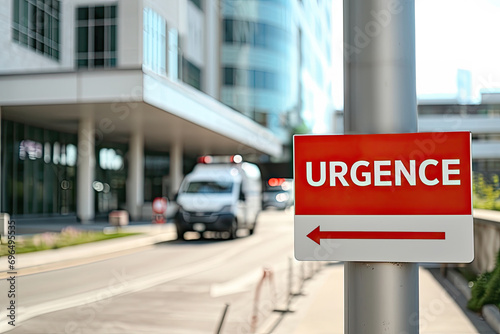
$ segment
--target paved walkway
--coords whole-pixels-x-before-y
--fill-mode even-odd
[[[308,284],[305,289],[305,297],[299,297],[295,305],[296,312],[286,314],[282,320],[272,332],[276,334],[343,334],[344,291],[343,287],[344,283],[343,263],[333,265],[329,265]],[[429,270],[420,267],[419,273],[420,303],[420,333],[424,334],[469,334],[478,333],[485,334],[494,333],[486,323],[470,312],[468,312],[480,322],[474,325],[451,295],[458,299],[458,291],[447,292],[445,288],[440,284]]]

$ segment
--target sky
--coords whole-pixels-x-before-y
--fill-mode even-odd
[[[471,75],[472,95],[472,101],[478,104],[481,90],[493,90],[500,91],[500,0],[415,0],[416,18],[416,59],[417,81],[417,95],[420,99],[442,97],[449,97],[458,95],[456,75],[458,69],[469,71]],[[342,37],[341,33],[334,35],[334,72],[342,71],[342,52],[340,48]],[[342,31],[342,1],[334,0],[332,22],[337,22],[334,31]],[[343,98],[342,87],[334,92],[334,103],[336,107],[341,107]],[[334,88],[342,85],[342,76],[335,75]]]

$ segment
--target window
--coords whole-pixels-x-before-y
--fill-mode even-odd
[[[173,80],[179,79],[179,49],[178,44],[179,40],[178,31],[174,28],[170,28],[168,32],[168,68],[169,78]]]
[[[258,123],[265,127],[268,127],[268,112],[263,111],[259,111],[255,110],[255,113],[254,120]]]
[[[208,193],[232,193],[233,184],[232,182],[216,181],[193,181],[188,184],[185,188],[184,192],[187,193],[205,194]]]
[[[13,0],[13,19],[12,28],[13,40],[53,59],[59,60],[60,55],[59,32],[59,25],[60,1],[54,0]]]
[[[235,69],[233,68],[227,68],[227,67],[223,69],[224,71],[224,84],[230,86],[235,85]]]
[[[290,36],[284,29],[265,23],[253,22],[249,21],[228,19],[224,19],[223,24],[223,39],[225,43],[230,44],[243,45],[245,44],[268,49],[280,52],[286,51],[290,41]]]
[[[143,14],[144,38],[144,66],[160,74],[166,74],[166,21],[158,13],[146,7]]]
[[[196,66],[187,60],[185,58],[183,61],[183,81],[186,83],[199,90],[201,90],[201,70]]]
[[[238,86],[247,87],[255,89],[260,89],[280,91],[280,84],[279,75],[275,73],[258,70],[252,70],[238,69],[230,67],[223,67],[224,81],[224,85],[229,86]]]
[[[117,7],[113,5],[111,6],[103,6],[83,7],[77,8],[76,15],[76,48],[77,52],[76,57],[76,64],[78,68],[116,67],[116,15]]]

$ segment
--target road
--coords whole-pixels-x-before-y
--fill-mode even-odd
[[[296,263],[293,259],[293,216],[292,212],[264,211],[259,217],[257,230],[253,236],[243,236],[234,240],[195,240],[166,242],[142,249],[136,252],[97,262],[37,274],[18,277],[18,325],[8,333],[107,333],[168,333],[177,334],[216,333],[225,305],[229,306],[222,333],[249,333],[252,326],[258,327],[275,308],[284,306],[289,293],[289,264],[292,263],[293,291],[299,289],[301,278],[312,273],[312,264]],[[258,301],[254,301],[259,283],[264,275],[264,268],[268,268],[267,275],[261,286]]]

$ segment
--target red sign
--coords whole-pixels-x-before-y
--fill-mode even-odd
[[[295,199],[295,215],[471,215],[471,165],[470,144],[471,136],[469,132],[451,132],[449,133],[423,133],[360,135],[315,135],[294,137]]]
[[[153,213],[158,214],[163,214],[167,209],[167,200],[164,198],[158,197],[153,200],[152,209],[153,209]]]
[[[295,196],[294,237],[295,257],[299,260],[318,260],[404,262],[471,262],[474,256],[473,237],[471,166],[471,136],[469,132],[451,132],[445,133],[378,134],[374,135],[311,135],[294,137],[294,162]]]

